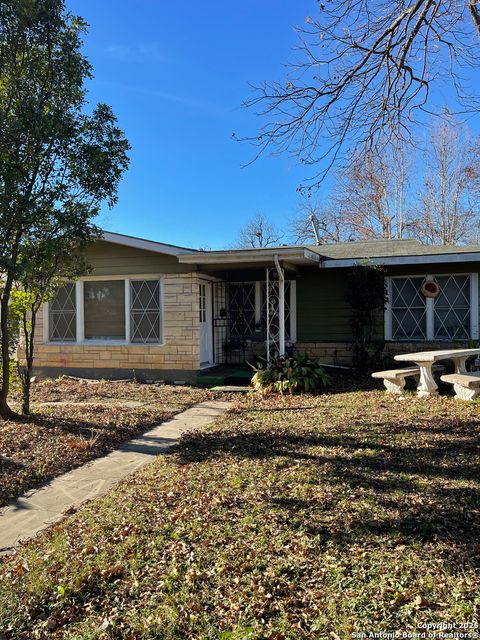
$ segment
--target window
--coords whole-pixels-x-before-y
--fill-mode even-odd
[[[157,280],[134,280],[130,281],[131,291],[130,297],[131,301],[130,313],[131,321],[130,327],[131,333],[131,342],[148,344],[161,342],[161,313],[160,282]]]
[[[125,285],[123,280],[114,280],[110,281],[90,281],[84,282],[84,340],[125,340],[126,334],[125,309]]]
[[[434,329],[435,333],[434,338],[439,340],[468,339],[470,336],[470,276],[466,275],[460,276],[438,276],[436,279],[440,289],[438,296],[434,300]]]
[[[207,308],[206,299],[207,301],[206,294],[206,284],[199,284],[199,320],[201,324],[207,322]]]
[[[425,277],[407,277],[405,278],[392,278],[391,291],[392,335],[392,340],[419,340],[426,339],[427,334],[426,319],[426,298],[422,295],[420,290]]]
[[[72,282],[59,288],[55,298],[51,303],[49,307],[49,340],[53,342],[74,342],[77,340],[76,329],[76,297],[75,286]]]
[[[60,288],[54,300],[49,304],[48,317],[48,339],[53,342],[114,342],[140,344],[162,344],[162,311],[161,280],[153,279],[122,279],[88,280],[67,284]],[[77,309],[77,301],[81,301],[82,307]]]
[[[388,279],[389,289],[389,301],[385,317],[385,334],[387,340],[433,340],[444,341],[478,339],[478,274],[449,275],[394,277]],[[435,280],[439,287],[439,294],[434,298],[425,297],[420,290],[426,278]]]

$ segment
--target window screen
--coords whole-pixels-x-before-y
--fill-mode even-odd
[[[92,281],[84,283],[84,330],[85,340],[125,340],[125,284],[123,280],[106,281]]]
[[[55,297],[49,306],[49,340],[55,342],[76,342],[76,307],[75,284],[69,283],[59,288]]]
[[[131,343],[162,343],[161,309],[160,280],[132,280],[130,284],[131,288],[130,292],[131,298],[130,316],[131,328]]]

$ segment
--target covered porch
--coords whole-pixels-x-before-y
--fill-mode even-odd
[[[250,362],[259,356],[272,357],[292,352],[297,339],[296,324],[296,279],[302,268],[308,267],[318,268],[320,261],[319,255],[302,247],[295,248],[288,247],[272,249],[224,251],[182,256],[181,261],[190,264],[194,262],[204,284],[200,291],[200,348],[202,353],[202,342],[211,342],[210,355],[201,357],[201,366],[232,365]]]

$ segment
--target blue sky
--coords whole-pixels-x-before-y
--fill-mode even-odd
[[[90,26],[84,49],[94,68],[95,76],[89,87],[91,103],[102,101],[111,105],[132,146],[131,165],[121,185],[118,205],[102,214],[100,224],[106,229],[192,247],[224,248],[231,246],[240,228],[258,212],[262,212],[281,229],[296,215],[300,198],[295,189],[308,176],[293,158],[266,156],[245,167],[254,155],[255,149],[232,139],[232,133],[242,136],[255,134],[261,124],[254,111],[241,108],[242,101],[253,95],[249,84],[286,78],[284,64],[294,57],[292,50],[297,42],[294,25],[304,25],[306,16],[318,10],[316,0],[285,2],[270,0],[243,0],[235,3],[223,0],[168,2],[164,0],[67,0],[69,10],[86,18]],[[452,97],[449,89],[437,85],[434,90],[435,101],[442,106]],[[327,180],[316,197],[320,202],[327,198],[329,184]],[[469,124],[478,132],[477,116]],[[471,80],[475,86],[479,82],[472,71]]]
[[[293,159],[266,157],[245,168],[255,150],[232,140],[232,133],[243,135],[256,133],[259,123],[254,113],[241,108],[241,102],[252,94],[248,83],[283,77],[282,63],[289,59],[296,40],[293,25],[303,23],[312,7],[312,0],[283,3],[271,0],[244,0],[236,3],[214,0],[204,3],[187,0],[181,3],[152,0],[125,1],[68,0],[69,10],[86,18],[90,26],[84,49],[94,67],[95,77],[88,88],[91,102],[103,101],[111,105],[132,146],[131,165],[121,185],[118,205],[102,214],[101,225],[107,229],[181,245],[217,248],[229,246],[242,225],[260,210],[282,227],[295,214],[299,198],[295,190],[304,176]]]

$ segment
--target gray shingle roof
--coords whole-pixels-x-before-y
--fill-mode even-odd
[[[321,245],[312,245],[307,248],[329,259],[354,259],[371,258],[432,255],[466,253],[471,253],[480,252],[480,245],[460,246],[438,246],[424,245],[413,239],[405,239],[401,240],[381,240],[346,242]]]

